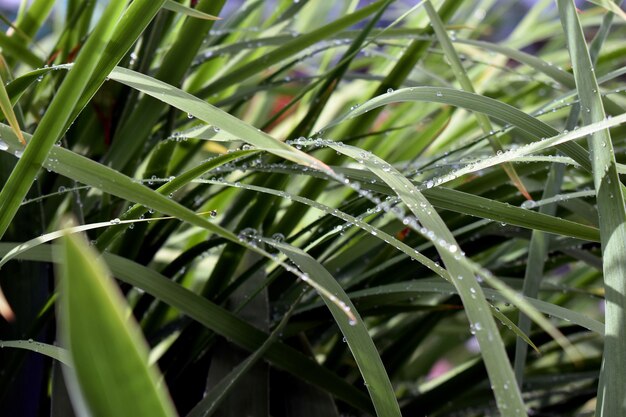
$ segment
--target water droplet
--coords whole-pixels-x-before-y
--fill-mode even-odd
[[[394,91],[394,89],[392,88],[388,88],[387,91],[387,93],[393,93]]]
[[[110,223],[113,224],[120,224],[121,220],[119,218],[115,218],[111,220]]]
[[[436,94],[437,97],[442,97],[443,95],[441,91],[437,91]]]
[[[0,151],[4,151],[8,149],[8,144],[1,140],[0,141]]]
[[[537,202],[533,200],[526,200],[521,204],[521,208],[526,209],[532,209],[537,207]]]
[[[211,218],[215,218],[216,217],[218,213],[217,210],[211,210],[210,213],[209,212]]]
[[[16,150],[15,149],[14,154],[17,158],[21,158],[24,152],[25,151],[20,150]]]

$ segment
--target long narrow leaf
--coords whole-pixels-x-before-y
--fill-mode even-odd
[[[61,271],[60,330],[61,341],[69,348],[80,392],[69,390],[74,402],[80,402],[83,397],[94,416],[110,417],[123,415],[146,416],[175,416],[176,412],[163,386],[159,385],[157,371],[148,366],[148,350],[137,323],[128,318],[125,312],[126,304],[119,290],[115,285],[98,256],[90,249],[85,239],[72,236],[66,238],[63,246],[57,256]]]

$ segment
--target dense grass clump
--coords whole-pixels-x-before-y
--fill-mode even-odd
[[[524,2],[482,0],[368,1],[153,0],[69,1],[62,13],[53,0],[35,0],[23,5],[0,37],[0,111],[0,271],[0,415],[21,416],[382,416],[626,416],[626,213],[622,180],[626,139],[626,16],[618,1],[593,1],[577,7],[572,0]]]

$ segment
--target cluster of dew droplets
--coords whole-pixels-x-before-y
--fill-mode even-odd
[[[346,176],[334,172],[328,174],[339,183],[351,188],[361,196],[367,199],[375,204],[374,212],[381,211],[392,215],[405,225],[417,232],[436,246],[453,254],[455,258],[460,259],[464,254],[456,244],[447,242],[447,240],[436,236],[435,232],[426,228],[420,224],[417,218],[405,215],[404,210],[397,205],[402,201],[399,197],[394,196],[383,201],[372,193],[359,186],[354,186],[354,182],[349,180]],[[390,173],[392,169],[386,162],[379,159],[367,151],[359,151],[358,156],[359,162],[363,162],[367,159],[375,165],[379,165],[382,170]],[[337,148],[348,147],[342,143],[318,138],[312,141],[315,146],[331,146]],[[419,206],[419,210],[427,214],[426,210],[428,206],[424,207],[425,203]],[[310,144],[312,140],[300,140],[300,143],[304,145]],[[382,239],[388,243],[388,239]],[[375,231],[370,232],[375,235]]]

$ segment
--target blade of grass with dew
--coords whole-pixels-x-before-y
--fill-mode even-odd
[[[412,87],[391,92],[377,97],[348,112],[328,125],[327,128],[342,122],[347,119],[355,118],[375,108],[389,104],[406,101],[419,101],[436,102],[465,108],[469,110],[480,112],[517,127],[535,137],[542,138],[557,136],[560,132],[545,123],[509,105],[493,99],[459,90],[447,88],[429,87]],[[587,170],[591,171],[591,164],[588,158],[588,152],[579,145],[572,143],[563,143],[557,147]]]
[[[56,256],[60,264],[61,296],[58,307],[60,315],[60,338],[69,349],[75,373],[66,369],[66,376],[71,373],[78,383],[80,393],[70,388],[70,395],[75,403],[83,398],[95,416],[109,417],[124,415],[147,416],[176,416],[175,409],[163,385],[158,382],[159,376],[157,370],[148,366],[148,347],[136,322],[125,313],[126,304],[125,300],[96,253],[90,249],[86,239],[68,235]]]
[[[257,59],[245,64],[222,77],[219,78],[203,88],[195,94],[201,97],[209,96],[249,78],[277,63],[300,52],[310,46],[338,32],[355,24],[370,15],[376,12],[379,8],[383,6],[386,0],[380,0],[359,9],[353,13],[340,18],[311,32],[301,35],[289,42]]]
[[[68,235],[97,229],[110,227],[116,225],[126,225],[138,223],[162,220],[178,219],[174,217],[169,217],[152,217],[148,219],[143,219],[121,220],[118,218],[105,222],[99,222],[69,227],[68,227],[45,234],[24,242],[15,248],[0,259],[0,268],[9,261],[16,258],[21,254],[34,248],[35,247]]]
[[[296,195],[291,194],[287,192],[259,186],[241,183],[231,183],[222,181],[208,180],[197,180],[196,182],[211,184],[222,185],[258,192],[270,194],[291,200],[316,209],[341,219],[348,223],[352,224],[390,244],[400,251],[424,265],[438,275],[446,278],[447,272],[442,267],[417,251],[391,235],[366,222],[344,212],[310,199]]]
[[[37,128],[34,135],[7,181],[0,192],[0,237],[3,236],[35,178],[48,153],[63,131],[73,109],[97,65],[97,58],[109,40],[114,30],[118,18],[121,14],[126,2],[120,0],[110,1],[103,14],[102,18],[79,53],[74,69],[66,77]]]
[[[596,191],[601,233],[606,304],[604,353],[599,385],[596,412],[598,416],[613,416],[626,413],[626,402],[621,393],[626,392],[626,358],[623,354],[626,349],[626,337],[623,332],[626,327],[626,260],[623,255],[626,251],[626,212],[620,180],[617,172],[612,140],[608,130],[602,130],[588,137],[588,145],[591,151],[594,183]],[[575,6],[572,1],[558,0],[559,13],[566,37],[580,100],[582,119],[585,124],[596,122],[606,118],[599,92],[594,70],[577,14]]]
[[[393,167],[374,155],[365,153],[354,147],[331,142],[330,147],[359,161],[380,178],[387,183],[409,208],[423,226],[409,219],[408,224],[426,238],[434,243],[448,270],[462,298],[473,326],[477,315],[484,318],[485,314],[480,314],[481,310],[472,319],[471,314],[476,312],[468,309],[461,291],[462,286],[466,285],[469,290],[474,282],[466,283],[475,280],[475,276],[481,276],[488,284],[502,292],[514,304],[530,317],[555,339],[573,359],[580,356],[567,339],[556,328],[515,292],[485,269],[471,261],[462,254],[452,235],[439,216],[433,218],[431,213],[437,213],[416,187]],[[481,300],[475,292],[470,292],[473,300]],[[507,361],[508,369],[504,370],[507,376],[513,372]],[[487,368],[497,366],[493,363],[486,363]],[[488,325],[495,325],[490,315]],[[457,269],[450,270],[450,264]],[[486,339],[481,342],[481,349],[483,343],[487,343]],[[468,275],[470,280],[464,280]],[[497,376],[502,378],[502,373]]]
[[[538,231],[534,231],[529,242],[529,252],[522,293],[525,297],[537,297],[541,280],[544,273],[544,267],[549,251],[549,237]],[[554,163],[548,175],[541,201],[553,198],[559,191],[563,181],[564,167]],[[604,17],[600,28],[591,43],[590,56],[593,66],[597,61],[601,47],[607,36],[612,23],[613,14],[609,13]],[[514,369],[518,383],[522,386],[527,353],[527,347],[518,339],[516,345],[514,363]],[[566,124],[567,130],[574,130],[580,114],[580,105],[574,105],[570,111]],[[530,332],[530,321],[527,316],[520,314],[518,321],[519,326],[523,332]],[[539,211],[546,214],[555,215],[556,211],[555,203],[548,205],[541,205]]]
[[[409,74],[426,52],[428,47],[432,44],[432,39],[416,39],[406,48],[398,61],[375,89],[369,98],[374,98],[388,90],[398,88],[408,78]],[[354,121],[346,125],[337,133],[337,137],[362,134],[371,126],[379,115],[379,111],[374,110],[366,114],[362,120]],[[306,212],[304,207],[293,206],[288,208],[275,229],[285,232],[292,230],[297,224]],[[314,200],[324,191],[324,184],[317,181],[309,181],[304,186],[300,194]],[[455,0],[445,0],[438,11],[444,20],[450,19],[462,3]],[[421,34],[428,35],[432,34],[432,28],[428,26],[419,30]],[[331,155],[327,160],[329,164],[337,164],[339,156]],[[370,144],[365,144],[365,148],[370,148]]]
[[[238,158],[255,153],[255,151],[241,151],[232,152],[213,158],[194,167],[175,177],[155,190],[162,195],[168,195],[178,190],[188,184],[193,180],[214,169]],[[103,249],[107,247],[113,240],[116,236],[125,229],[116,227],[108,229],[97,238],[96,247]],[[148,210],[142,205],[137,204],[126,211],[120,217],[120,221],[137,219]]]
[[[471,331],[476,337],[479,343],[482,356],[490,378],[498,409],[510,416],[527,416],[526,410],[502,341],[489,307],[481,288],[477,283],[475,271],[468,267],[454,238],[443,221],[428,201],[412,183],[390,165],[371,154],[364,157],[359,149],[347,146],[329,145],[335,150],[363,162],[367,168],[389,185],[408,207],[426,231],[421,231],[419,224],[411,224],[412,228],[424,235],[427,239],[433,241],[463,302],[470,324]]]
[[[158,80],[125,68],[117,67],[109,76],[109,78],[129,86],[155,98],[195,117],[241,139],[260,149],[300,164],[325,171],[331,170],[324,163],[309,155],[276,139],[252,126],[192,95]]]
[[[556,217],[543,214],[477,195],[471,193],[444,187],[437,187],[427,188],[431,184],[427,183],[422,192],[434,206],[459,213],[483,218],[535,230],[539,230],[559,235],[569,236],[587,241],[600,241],[599,230],[595,227]],[[338,175],[342,175],[350,181],[360,183],[363,190],[374,191],[391,196],[395,195],[391,189],[383,183],[375,182],[373,175],[368,172],[364,171],[339,167],[332,167]],[[277,171],[292,175],[304,173],[300,171],[283,169]],[[316,178],[327,178],[321,173],[308,171],[307,175]],[[304,198],[305,204],[311,206],[313,200]],[[223,182],[209,182],[217,184],[226,184]],[[290,199],[294,197],[287,193]]]
[[[424,190],[424,194],[435,206],[461,213],[476,216],[527,228],[534,230],[539,230],[557,235],[564,235],[588,241],[599,241],[599,234],[596,228],[545,214],[524,209],[494,200],[444,187],[438,187],[428,190]]]
[[[202,19],[207,20],[220,20],[220,18],[203,12],[199,10],[192,8],[176,2],[172,0],[166,0],[163,4],[163,9],[164,9],[190,17]]]
[[[272,65],[284,59],[325,38],[329,33],[333,33],[356,23],[375,11],[385,0],[379,2],[363,8],[352,14],[341,18],[328,25],[309,34],[300,36],[279,48],[229,73],[210,84],[194,95],[202,97],[206,94],[213,94],[223,90],[262,71]],[[142,99],[133,114],[120,129],[107,157],[113,167],[119,169],[123,169],[140,148],[142,139],[148,135],[163,108],[161,103]],[[192,63],[195,54],[188,54],[183,58],[176,55],[173,50],[172,55],[165,58],[163,63],[155,77],[171,84],[178,84],[186,71],[186,63]],[[188,49],[194,44],[195,50],[199,49],[201,42],[197,43],[197,48],[194,42],[198,42],[198,28],[193,32],[189,32],[187,41],[181,37],[181,44],[173,47]],[[199,25],[195,21],[189,24]]]
[[[68,366],[72,366],[69,352],[65,349],[61,347],[35,341],[31,340],[14,340],[10,341],[0,341],[0,348],[15,348],[28,350],[48,357],[58,361]]]
[[[468,76],[453,45],[449,38],[443,23],[429,0],[423,4],[428,14],[435,33],[440,44],[456,78],[463,90],[473,93],[476,93],[471,81]],[[501,165],[509,177],[511,181],[524,197],[528,200],[532,200],[522,181],[511,163],[506,163]],[[476,113],[475,116],[480,127],[486,135],[494,130],[488,117],[482,113]],[[491,146],[495,152],[502,152],[503,148],[497,137],[489,136],[489,141]]]
[[[360,290],[348,293],[349,297],[354,300],[359,300],[362,298],[380,297],[379,303],[385,303],[385,294],[405,294],[407,299],[426,292],[432,292],[446,294],[457,291],[452,284],[438,280],[423,279],[423,280],[410,281],[383,285],[377,287]],[[604,324],[586,315],[571,309],[569,309],[531,297],[526,297],[527,302],[531,304],[538,310],[545,314],[573,323],[600,335],[604,335]],[[489,299],[507,302],[508,298],[503,295],[500,291],[483,287],[483,291]]]
[[[100,189],[106,192],[143,205],[176,217],[180,220],[186,221],[194,225],[219,235],[234,243],[241,245],[268,258],[273,258],[267,252],[240,239],[234,234],[161,194],[106,166],[100,164],[60,147],[53,147],[46,167],[60,174]],[[309,284],[322,294],[326,294],[327,290],[319,285],[314,281],[308,280]],[[0,297],[0,304],[4,313],[11,313],[4,297]],[[61,155],[65,163],[61,164],[55,155]]]
[[[122,281],[145,291],[222,336],[251,351],[258,349],[267,338],[266,334],[242,320],[230,312],[174,282],[156,271],[120,256],[104,252],[102,256],[114,276]],[[373,411],[369,400],[366,395],[325,368],[296,350],[280,342],[275,342],[263,356],[278,367],[317,386],[358,409],[369,412]],[[21,254],[19,259],[49,262],[58,261],[52,255],[52,251],[58,249],[58,245],[41,245]],[[0,255],[6,254],[14,248],[15,244],[0,242]]]
[[[341,287],[327,270],[313,258],[305,252],[293,246],[270,239],[262,239],[263,242],[278,249],[285,254],[300,268],[311,276],[316,278],[321,284],[330,289],[331,293],[353,312],[356,318],[355,322],[348,322],[340,307],[323,297],[324,301],[345,338],[359,368],[376,410],[376,415],[380,417],[393,416],[401,416],[400,411],[393,388],[374,344],[365,325],[350,300]]]
[[[478,217],[535,230],[539,230],[559,235],[569,236],[587,241],[600,241],[599,230],[595,227],[556,217],[543,214],[471,193],[444,187],[435,186],[428,181],[421,191],[434,206],[459,213]],[[359,182],[362,190],[374,191],[391,196],[396,195],[386,184],[374,181],[374,176],[368,172],[364,171],[339,167],[332,167],[337,174],[342,175],[350,181]],[[313,177],[326,178],[323,174],[308,171],[307,174]],[[283,170],[288,174],[301,174],[301,172],[290,170]],[[306,199],[308,206],[312,200]]]

